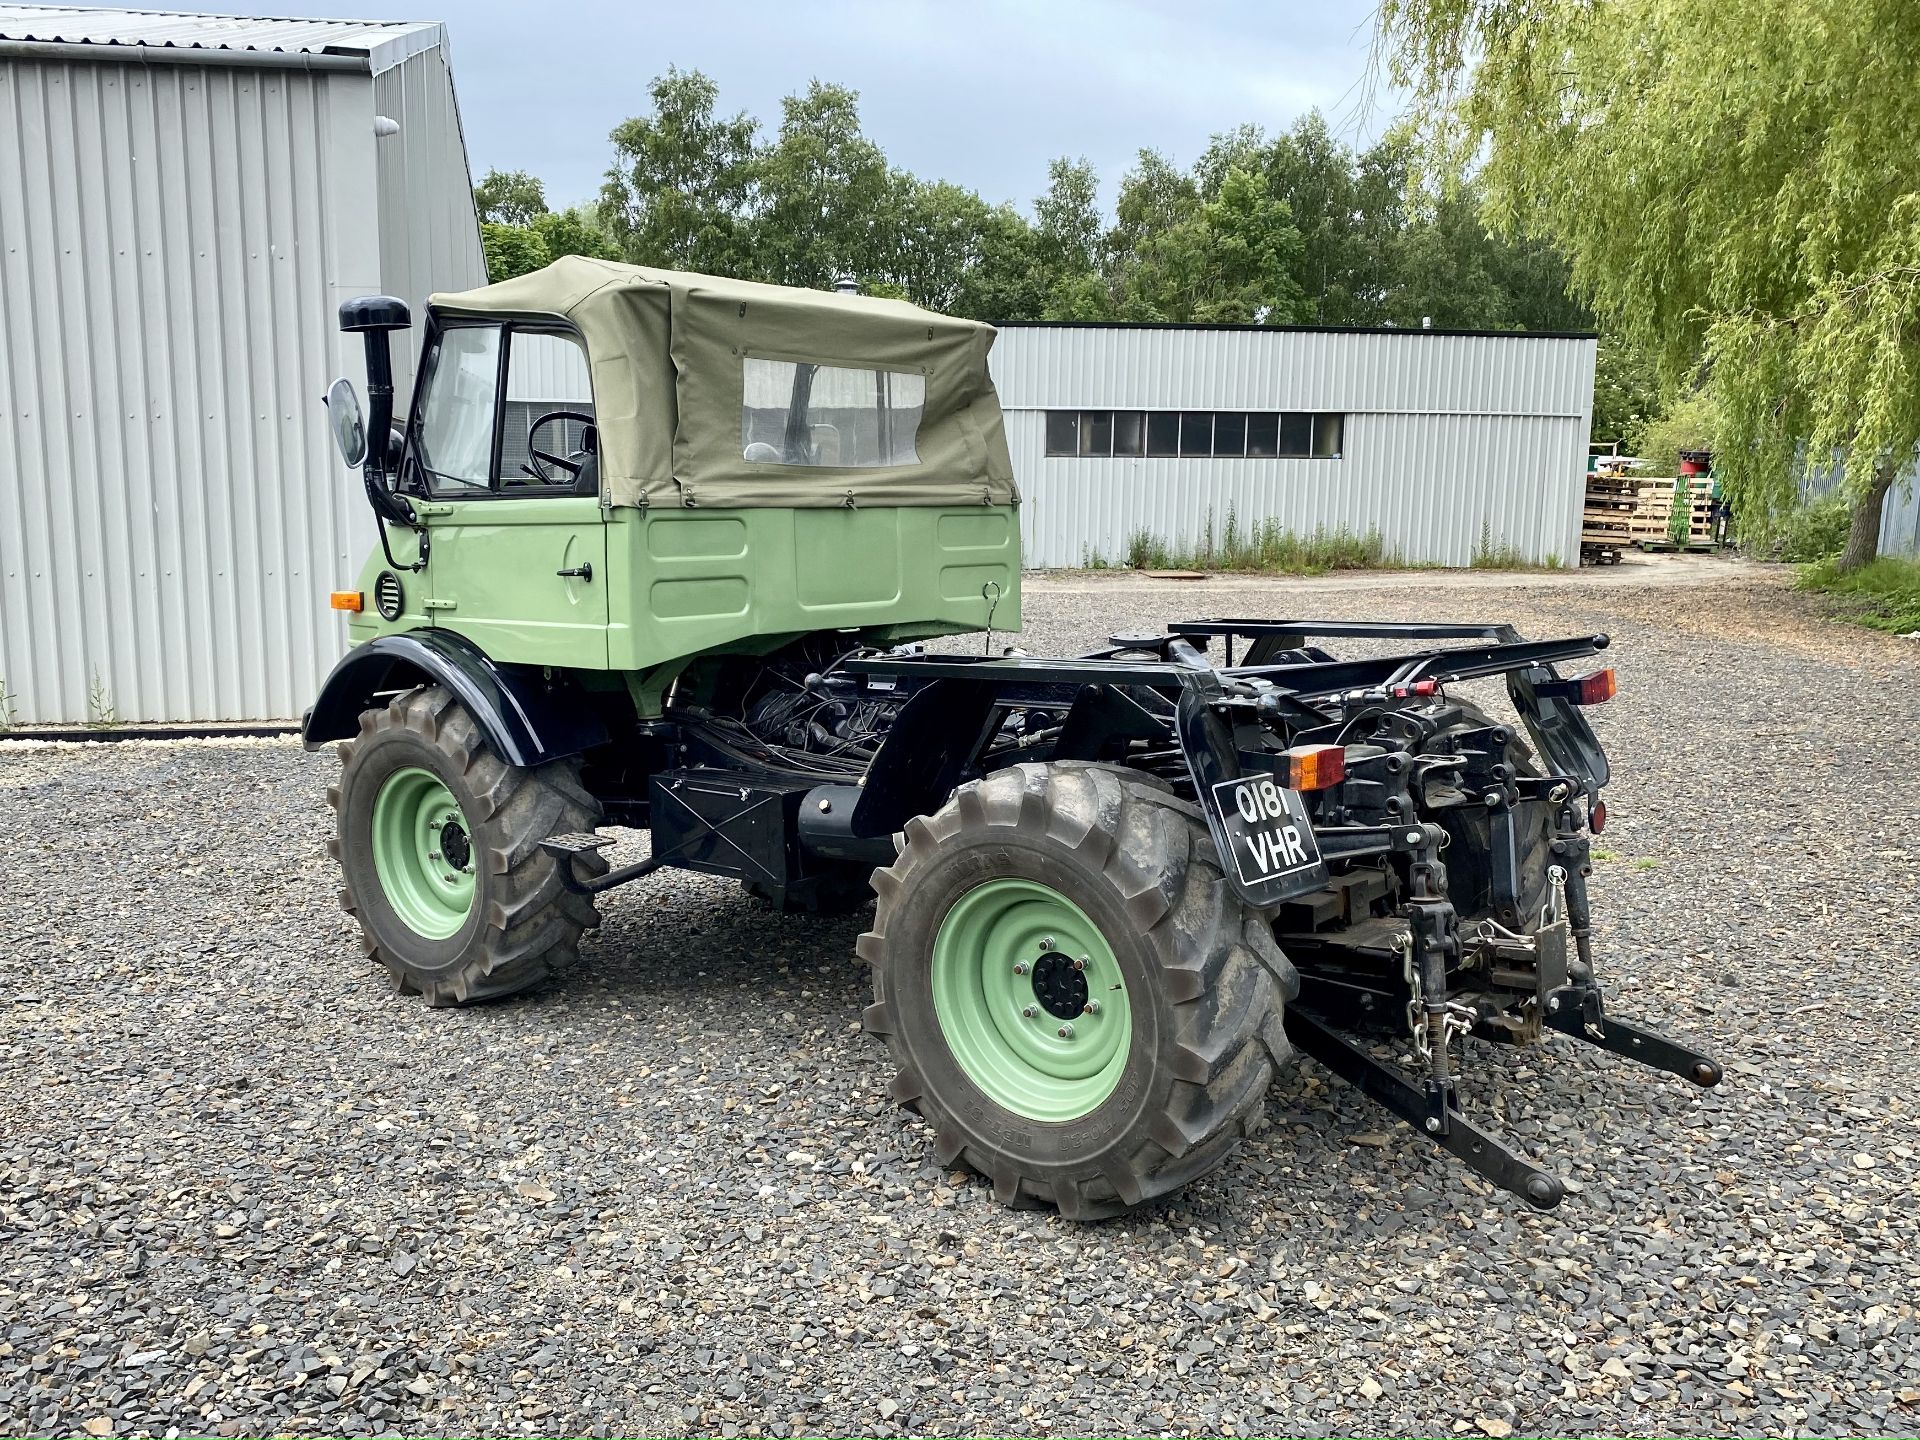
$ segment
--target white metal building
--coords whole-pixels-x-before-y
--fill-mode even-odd
[[[1272,519],[1291,533],[1378,530],[1388,548],[1410,561],[1465,566],[1484,537],[1534,562],[1577,563],[1596,351],[1594,338],[1496,332],[1009,323],[1001,328],[991,358],[1021,492],[1025,562],[1040,568],[1123,558],[1131,535],[1144,531],[1178,546],[1196,541],[1210,521],[1217,537],[1231,512],[1241,529]]]
[[[339,300],[384,291],[419,307],[428,291],[482,284],[486,274],[442,25],[256,19],[9,5],[0,0],[0,675],[16,722],[281,719],[299,714],[345,641],[323,594],[354,574],[375,537],[367,505],[333,451],[319,397],[334,375],[362,376],[359,341],[336,331]],[[400,393],[411,385],[413,349],[395,347]]]

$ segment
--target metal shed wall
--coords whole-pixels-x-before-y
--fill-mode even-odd
[[[381,288],[386,292],[407,299],[414,310],[415,327],[394,339],[396,395],[402,400],[409,395],[418,358],[426,295],[436,291],[461,289],[486,283],[487,275],[474,204],[471,178],[446,50],[436,47],[374,77],[374,110],[400,124],[400,133],[376,145],[380,215]]]
[[[333,450],[318,397],[335,374],[362,375],[358,346],[333,323],[339,300],[383,288],[385,235],[409,215],[377,204],[376,143],[374,134],[375,76],[350,70],[0,57],[0,671],[15,722],[276,720],[298,715],[346,641],[323,592],[350,582],[374,537],[364,504]],[[426,84],[448,82],[436,47],[386,72],[436,65]],[[480,280],[476,227],[472,266],[447,277],[460,286]],[[439,158],[464,183],[463,153]]]
[[[1883,504],[1881,534],[1878,553],[1883,556],[1901,556],[1920,559],[1920,466],[1909,469],[1896,483]]]
[[[991,358],[1021,489],[1024,555],[1028,566],[1071,566],[1124,554],[1129,536],[1143,529],[1177,545],[1195,542],[1211,521],[1217,536],[1230,512],[1242,529],[1270,518],[1292,532],[1375,530],[1408,561],[1464,565],[1484,535],[1534,561],[1576,562],[1596,344],[1591,338],[1449,333],[1014,325],[1001,328]],[[1338,411],[1347,417],[1341,459],[1046,457],[1043,424],[1047,409]]]

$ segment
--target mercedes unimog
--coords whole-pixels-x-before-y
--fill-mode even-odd
[[[1301,1049],[1491,1181],[1541,1208],[1561,1200],[1562,1181],[1462,1111],[1456,1077],[1469,1040],[1526,1046],[1555,1031],[1708,1086],[1722,1073],[1713,1059],[1612,1014],[1597,980],[1588,883],[1609,765],[1583,711],[1613,696],[1613,671],[1559,672],[1606,649],[1605,634],[1529,641],[1504,624],[1214,617],[1123,635],[1072,659],[991,647],[1021,624],[1019,499],[987,360],[993,329],[894,301],[578,259],[428,303],[413,403],[396,425],[389,340],[411,317],[387,296],[347,301],[339,319],[365,339],[367,406],[343,379],[327,398],[345,460],[360,469],[381,539],[353,588],[334,595],[353,639],[303,723],[308,747],[338,743],[334,853],[367,956],[434,1007],[515,995],[573,960],[607,893],[669,865],[731,879],[781,909],[873,912],[856,950],[873,977],[863,1028],[891,1049],[894,1099],[926,1118],[937,1158],[988,1176],[997,1199],[1093,1220],[1152,1202],[1218,1165],[1258,1122],[1275,1071]],[[610,869],[610,827],[649,831],[647,859]],[[1474,680],[1505,682],[1506,720],[1460,693]],[[1357,659],[1325,645],[1364,641]]]

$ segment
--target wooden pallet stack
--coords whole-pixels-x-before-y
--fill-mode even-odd
[[[1580,542],[1582,563],[1615,564],[1632,541],[1632,518],[1638,502],[1637,481],[1627,473],[1603,469],[1589,474]]]
[[[1709,550],[1715,549],[1711,531],[1711,505],[1712,479],[1706,475],[1689,477],[1644,479],[1636,482],[1641,487],[1634,515],[1633,544],[1646,551]],[[1684,539],[1676,539],[1673,517],[1676,505],[1685,509]]]
[[[1625,549],[1636,548],[1647,551],[1713,550],[1711,527],[1711,495],[1713,483],[1711,477],[1645,477],[1604,469],[1589,476],[1582,523],[1581,554],[1583,563],[1602,564],[1617,563]],[[1687,507],[1686,540],[1676,545],[1672,527],[1675,504]]]

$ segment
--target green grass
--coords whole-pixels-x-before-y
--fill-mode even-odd
[[[1620,859],[1619,852],[1603,848],[1596,848],[1591,851],[1591,856],[1595,861],[1604,863]]]
[[[1114,566],[1145,570],[1186,570],[1233,573],[1318,575],[1331,572],[1385,569],[1444,569],[1432,562],[1410,562],[1397,551],[1389,549],[1377,529],[1364,534],[1319,528],[1307,535],[1295,534],[1271,517],[1245,526],[1231,509],[1217,534],[1212,514],[1208,515],[1199,538],[1191,543],[1173,543],[1144,528],[1129,535],[1123,556],[1113,561],[1093,550],[1082,555],[1084,568],[1105,569]],[[1549,555],[1543,565],[1530,565],[1513,545],[1494,543],[1489,527],[1485,526],[1469,565],[1477,569],[1560,569],[1563,563],[1558,555]]]
[[[1358,537],[1349,531],[1318,529],[1308,536],[1296,535],[1271,518],[1243,528],[1230,510],[1225,525],[1217,536],[1210,516],[1197,543],[1186,545],[1170,543],[1146,530],[1135,532],[1128,540],[1124,564],[1136,569],[1181,569],[1249,573],[1323,574],[1331,571],[1391,568],[1400,564],[1399,557],[1389,552],[1377,530]]]
[[[1836,614],[1855,623],[1899,634],[1920,630],[1920,561],[1885,556],[1853,571],[1841,574],[1833,557],[1802,566],[1796,582],[1801,589],[1825,595],[1833,601]]]
[[[1649,857],[1638,857],[1631,862],[1631,869],[1637,872],[1649,871],[1657,868],[1660,862],[1656,859]]]

